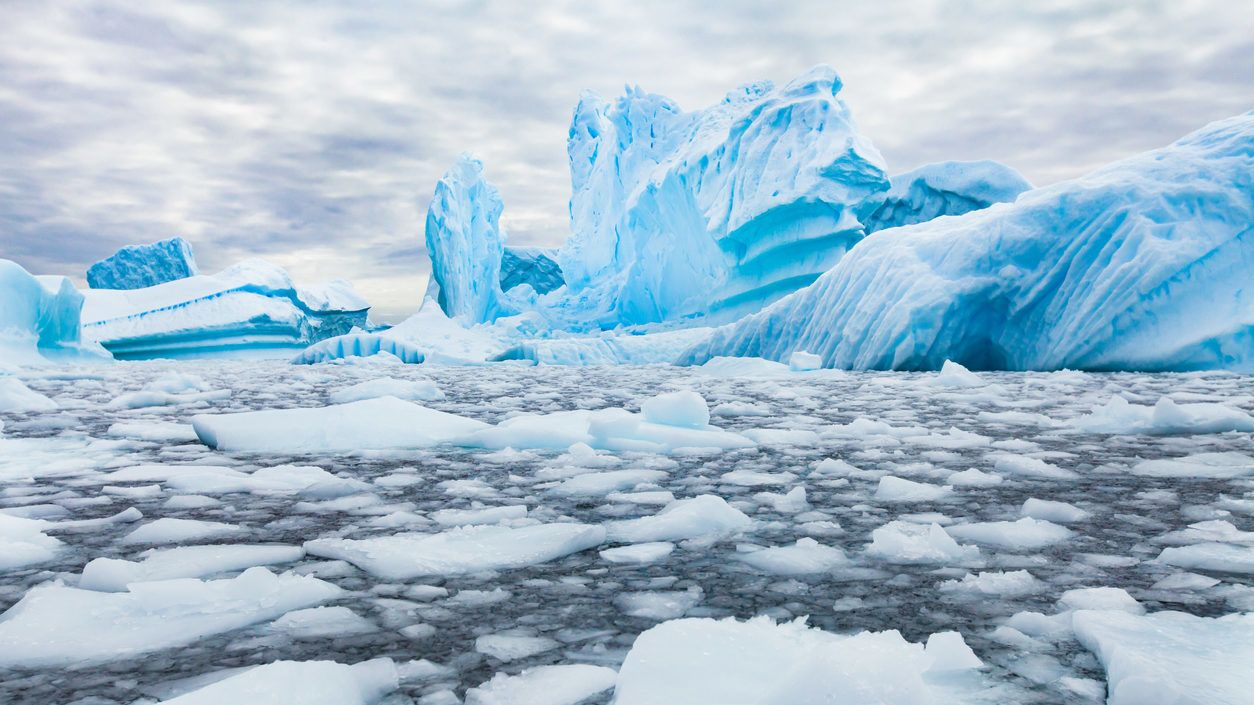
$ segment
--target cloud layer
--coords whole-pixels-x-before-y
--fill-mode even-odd
[[[1169,142],[1206,122],[1254,108],[1254,15],[1239,3],[1216,1],[999,3],[969,1],[725,3],[451,2],[271,2],[155,3],[6,1],[0,10],[0,244],[0,253],[39,273],[81,274],[88,264],[123,245],[180,234],[195,243],[202,268],[212,271],[251,255],[272,259],[303,280],[349,277],[387,319],[416,308],[428,272],[420,222],[435,182],[460,151],[476,152],[507,202],[504,223],[514,243],[556,245],[565,238],[569,184],[564,143],[570,112],[584,88],[615,96],[626,82],[672,97],[688,109],[704,107],[740,83],[762,78],[783,81],[822,61],[837,68],[857,121],[897,171],[942,159],[993,158],[1017,167],[1038,185],[1077,175],[1094,166]]]

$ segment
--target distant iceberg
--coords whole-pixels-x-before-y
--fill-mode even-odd
[[[958,215],[985,208],[996,203],[1012,202],[1022,193],[1031,189],[1032,185],[1018,171],[998,162],[987,160],[975,161],[952,161],[929,164],[891,177],[891,186],[882,205],[871,215],[867,227],[868,233],[888,228],[925,222],[944,215]]]
[[[345,334],[366,325],[369,306],[346,281],[338,280],[323,285],[297,287],[283,269],[260,260],[248,260],[212,276],[198,275],[141,289],[125,290],[92,289],[85,292],[82,337],[101,344],[119,359],[143,359],[159,357],[194,357],[220,355],[285,355],[328,337]]]
[[[1022,194],[1015,203],[872,234],[815,283],[755,315],[722,328],[680,357],[682,363],[699,364],[716,356],[758,356],[784,361],[796,349],[820,354],[828,368],[937,370],[947,358],[975,369],[1048,370],[1067,368],[1098,370],[1166,370],[1223,369],[1254,372],[1254,116],[1253,112],[1210,124],[1167,147],[1112,164],[1083,177]]]
[[[179,236],[149,244],[123,247],[113,255],[92,265],[87,271],[86,275],[89,286],[94,289],[140,289],[197,275],[199,270],[195,260],[191,245]]]
[[[23,267],[9,260],[0,259],[0,371],[11,365],[30,365],[70,359],[107,359],[109,354],[97,345],[82,342],[80,338],[80,315],[85,299],[67,278],[59,276],[32,276]]]

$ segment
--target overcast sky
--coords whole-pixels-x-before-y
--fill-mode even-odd
[[[883,152],[893,173],[943,159],[993,158],[1014,166],[1039,185],[1081,174],[1097,165],[1170,142],[1207,122],[1254,108],[1254,11],[1247,0],[1144,2],[832,2],[386,2],[76,2],[0,0],[0,257],[14,259],[34,272],[81,275],[87,265],[123,245],[181,234],[193,243],[203,270],[213,271],[255,255],[287,267],[299,281],[348,277],[388,320],[416,308],[429,271],[421,224],[435,182],[462,150],[480,156],[506,202],[503,220],[513,244],[559,245],[566,236],[569,189],[565,144],[568,119],[582,89],[618,96],[626,82],[669,96],[686,109],[705,107],[739,84],[763,78],[783,82],[819,62],[837,68],[859,127]]]

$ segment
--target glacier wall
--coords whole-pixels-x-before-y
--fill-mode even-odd
[[[82,343],[80,336],[80,316],[85,299],[67,278],[58,276],[34,277],[14,261],[0,259],[0,370],[11,365],[27,365],[67,359],[107,359],[108,354],[95,345]]]
[[[699,363],[719,355],[760,356],[781,361],[798,349],[820,354],[828,368],[937,370],[947,358],[976,369],[1184,370],[1218,368],[1254,372],[1254,116],[1253,112],[1208,125],[1167,147],[1112,164],[1081,178],[1025,193],[1012,204],[1000,204],[956,218],[945,218],[871,234],[817,282],[755,315],[723,328],[679,357],[682,363]]]
[[[247,260],[213,276],[199,275],[139,290],[86,290],[83,312],[83,336],[101,344],[119,359],[146,359],[158,357],[199,357],[221,355],[284,355],[325,338],[341,335],[366,325],[369,304],[342,279],[315,287],[297,287],[283,269],[261,260]]]
[[[498,190],[484,178],[482,162],[464,153],[437,184],[425,221],[425,239],[432,266],[431,283],[428,290],[448,316],[470,324],[492,321],[504,312],[500,273],[505,239],[498,225],[503,206]]]
[[[864,222],[880,204],[889,185],[882,156],[856,129],[847,106],[837,97],[842,82],[830,67],[819,66],[778,89],[768,82],[752,84],[729,93],[722,103],[702,111],[684,112],[670,100],[632,88],[613,104],[587,92],[576,107],[567,142],[572,179],[571,236],[558,256],[572,299],[567,305],[606,328],[697,316],[728,319],[750,312],[813,281],[864,236]]]
[[[139,289],[193,276],[199,273],[191,245],[179,236],[149,244],[128,246],[120,249],[113,255],[90,266],[86,274],[88,285],[94,289]]]
[[[891,186],[882,205],[870,217],[866,228],[868,233],[888,228],[925,222],[944,215],[958,215],[985,208],[995,203],[1012,202],[1022,193],[1031,189],[1032,185],[1019,172],[1008,166],[991,160],[974,161],[951,161],[929,164],[891,177]]]

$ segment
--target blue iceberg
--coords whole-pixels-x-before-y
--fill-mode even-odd
[[[782,361],[798,349],[819,354],[828,368],[932,370],[949,359],[975,369],[1046,370],[1069,368],[1096,370],[1164,370],[1225,369],[1254,372],[1254,116],[1253,112],[1208,125],[1167,147],[1112,164],[1080,178],[1024,193],[1013,204],[1000,204],[961,216],[884,230],[867,237],[818,281],[767,309],[721,329],[680,356],[680,363],[700,363],[717,356],[759,356]]]
[[[140,289],[197,275],[199,271],[190,244],[179,236],[145,245],[135,245],[122,248],[113,255],[90,266],[86,273],[88,284],[92,289]]]
[[[346,281],[338,280],[317,286],[297,287],[283,269],[261,260],[248,260],[215,275],[198,275],[141,289],[127,290],[86,290],[82,321],[84,338],[100,343],[118,359],[180,358],[225,355],[284,356],[326,338],[343,335],[366,326],[369,306]]]
[[[80,340],[80,315],[85,299],[65,276],[32,276],[23,267],[9,260],[0,259],[0,369],[12,365],[40,364],[55,361],[91,359],[108,359],[108,354],[98,346]]]
[[[975,161],[952,161],[929,164],[891,177],[891,186],[882,205],[871,216],[867,225],[868,233],[888,228],[925,222],[944,215],[958,215],[985,208],[996,203],[1012,202],[1022,193],[1031,189],[1032,185],[1017,171],[1001,163],[989,160]]]

